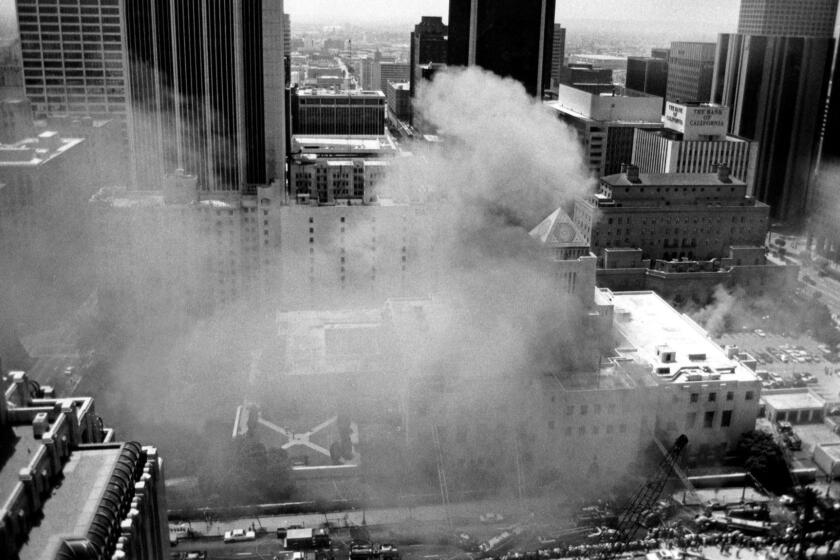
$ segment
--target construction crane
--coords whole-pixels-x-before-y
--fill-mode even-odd
[[[601,542],[601,551],[594,557],[600,560],[611,560],[620,554],[633,539],[645,514],[650,511],[659,498],[681,454],[688,442],[688,438],[684,435],[680,435],[670,450],[658,465],[655,474],[648,479],[637,491],[626,508],[620,513],[615,533],[610,536],[605,532]]]

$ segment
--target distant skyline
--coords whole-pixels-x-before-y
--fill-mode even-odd
[[[719,25],[721,33],[735,30],[740,2],[736,0],[680,0],[676,2],[663,2],[659,0],[557,0],[555,21],[559,23],[583,20],[601,20],[637,22],[650,21],[658,25],[669,24],[674,26],[674,31],[692,33],[698,26]],[[448,17],[448,0],[285,0],[284,8],[294,22],[307,23],[372,23],[381,24],[419,21],[422,15],[440,15],[446,21]]]

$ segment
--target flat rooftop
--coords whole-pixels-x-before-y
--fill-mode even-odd
[[[626,292],[607,292],[602,294],[615,306],[615,327],[629,344],[618,349],[621,358],[631,360],[639,364],[647,364],[655,377],[661,382],[683,383],[690,382],[729,381],[751,382],[758,380],[753,372],[735,360],[727,358],[726,353],[704,330],[687,316],[680,313],[654,292],[650,291]],[[667,352],[673,353],[673,361],[666,362],[663,355]],[[668,369],[668,373],[656,374],[658,368]]]
[[[638,187],[649,186],[726,186],[734,187],[739,186],[744,187],[746,183],[730,175],[727,181],[721,181],[717,173],[638,173],[639,182],[631,182],[624,173],[620,173],[601,177],[601,183],[613,186]]]
[[[830,457],[835,461],[840,461],[840,442],[824,442],[817,445]]]
[[[355,97],[380,98],[384,100],[385,95],[382,91],[376,90],[335,90],[327,88],[302,88],[297,90],[297,95],[304,97]]]
[[[0,167],[36,167],[46,163],[69,151],[74,147],[84,142],[85,138],[60,138],[60,144],[53,150],[48,149],[46,143],[39,142],[38,138],[29,138],[10,145],[0,145]]]
[[[802,392],[778,394],[770,393],[763,393],[761,399],[766,404],[776,410],[822,409],[824,406],[824,401],[820,399],[807,390]]]
[[[380,151],[395,152],[396,148],[387,136],[314,136],[294,135],[292,141],[294,149],[298,149],[305,153],[310,152],[376,152]]]
[[[28,541],[20,551],[20,560],[41,560],[55,557],[59,546],[65,539],[75,537],[84,538],[92,522],[122,450],[121,446],[99,449],[76,449],[71,455],[69,461],[63,466],[63,479],[43,505],[43,516],[39,524],[30,530]]]

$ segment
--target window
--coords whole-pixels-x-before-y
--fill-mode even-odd
[[[626,428],[627,428],[626,424],[623,424],[623,423],[619,425],[619,432],[622,433],[626,433]]]
[[[745,398],[747,401],[753,400],[754,396],[754,392],[752,391],[746,391]]]
[[[726,410],[722,412],[721,421],[721,427],[724,428],[729,427],[731,424],[732,410]]]
[[[548,428],[553,430],[555,427],[555,421],[553,420],[549,420],[548,423]]]
[[[691,393],[690,397],[690,401],[691,403],[695,403],[699,401],[699,393]]]
[[[582,415],[586,415],[588,411],[588,405],[584,405],[586,404],[580,406],[580,414]]]
[[[734,400],[734,392],[730,391],[728,393],[727,391],[726,400],[729,401],[730,401]]]
[[[716,392],[710,392],[708,396],[708,402],[715,402],[716,400]]]
[[[697,413],[695,412],[690,412],[686,414],[686,430],[693,429],[696,423],[697,417]]]
[[[602,408],[600,404],[595,404],[594,407],[594,414],[600,414]]]
[[[580,436],[584,436],[586,431],[586,430],[585,426],[580,426],[578,429],[578,433]]]
[[[574,406],[567,406],[566,409],[566,415],[572,415],[574,411]]]
[[[566,427],[565,430],[565,435],[567,436],[571,436],[572,434],[572,427]]]
[[[707,411],[704,415],[704,428],[712,428],[714,421],[715,411]]]

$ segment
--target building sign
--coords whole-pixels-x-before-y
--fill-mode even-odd
[[[685,140],[691,140],[708,139],[708,137],[718,137],[726,135],[729,112],[729,108],[724,106],[707,104],[701,105],[687,105],[667,102],[664,118],[664,127],[683,133]]]

